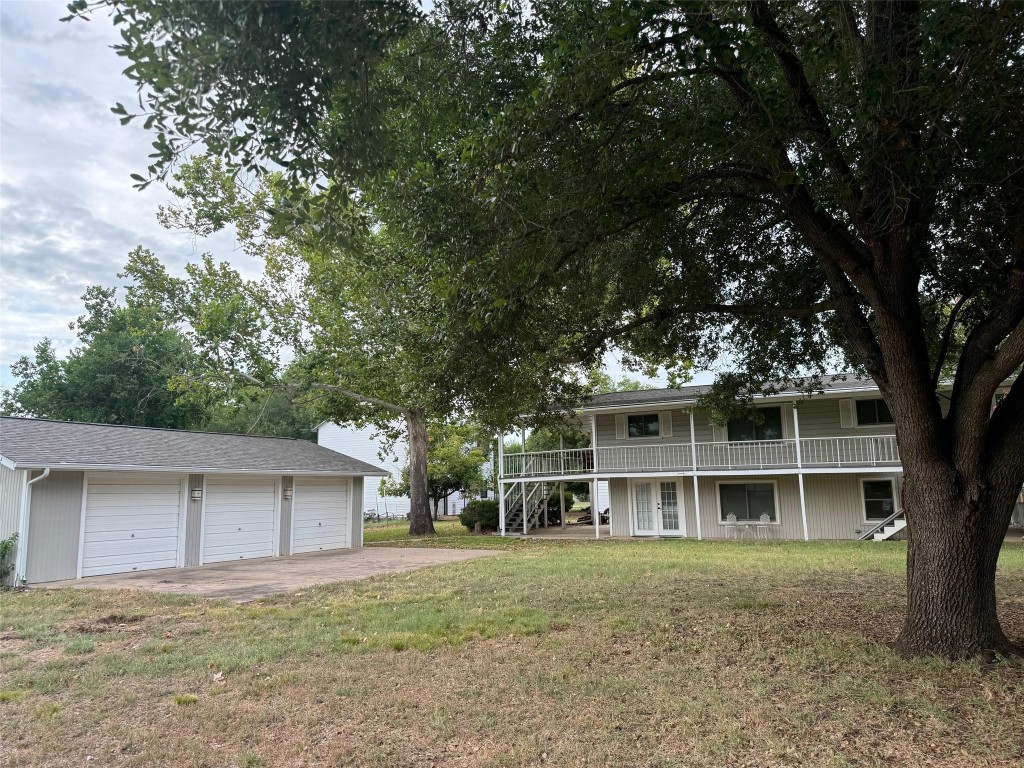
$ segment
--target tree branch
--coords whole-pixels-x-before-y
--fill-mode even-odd
[[[965,292],[954,304],[950,312],[950,316],[944,329],[942,334],[940,347],[935,360],[934,367],[931,379],[932,383],[932,389],[937,388],[942,369],[946,358],[953,335],[958,315],[961,309],[970,297],[970,293]]]
[[[853,218],[857,217],[857,201],[861,194],[852,170],[846,160],[824,113],[813,92],[802,62],[790,37],[778,24],[768,4],[762,0],[751,0],[747,6],[755,26],[765,37],[768,46],[777,60],[807,129],[818,138],[822,153],[829,167],[843,187],[847,210]]]

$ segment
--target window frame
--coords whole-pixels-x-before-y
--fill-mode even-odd
[[[861,508],[863,523],[869,525],[876,525],[887,518],[884,517],[880,518],[868,518],[866,504],[867,500],[865,486],[865,482],[888,482],[892,491],[893,510],[890,515],[896,512],[898,502],[896,480],[892,477],[865,476],[859,478],[860,493],[861,501]]]
[[[785,415],[781,405],[769,405],[767,406],[759,406],[754,409],[758,411],[767,410],[776,410],[779,414],[779,429],[780,437],[776,438],[765,438],[757,436],[757,430],[760,425],[755,422],[753,424],[755,437],[751,440],[734,440],[731,433],[730,424],[737,419],[730,419],[725,426],[727,442],[732,443],[763,442],[779,442],[785,440]],[[753,423],[753,417],[749,418]]]
[[[718,526],[724,526],[731,525],[726,522],[724,510],[722,506],[721,487],[725,485],[772,485],[773,499],[775,511],[775,519],[766,523],[761,523],[756,520],[737,520],[737,525],[781,525],[781,506],[779,502],[778,482],[773,479],[758,479],[754,480],[716,480],[716,504],[718,508]]]
[[[861,423],[860,416],[858,405],[862,402],[871,402],[875,403],[876,416],[878,409],[877,404],[881,401],[888,411],[888,406],[885,402],[883,397],[874,397],[870,398],[853,398],[854,405],[853,410],[855,428],[894,427],[894,420],[888,421],[879,421],[868,423]],[[890,411],[890,418],[893,418]]]
[[[640,413],[626,414],[626,440],[655,439],[660,438],[662,434],[660,413]],[[651,434],[631,435],[630,424],[630,419],[638,419],[645,420],[653,417],[657,427],[657,434]],[[646,433],[646,420],[644,423]]]

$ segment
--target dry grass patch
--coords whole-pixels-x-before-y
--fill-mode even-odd
[[[238,766],[688,766],[1020,766],[1024,756],[1019,717],[1024,708],[1024,669],[1018,661],[952,664],[932,659],[905,661],[888,649],[904,603],[901,545],[672,542],[519,542],[517,554],[324,587],[244,605],[147,593],[54,590],[0,597],[5,632],[21,641],[16,651],[0,650],[0,765],[22,766],[111,765]],[[1024,550],[1007,550],[999,576],[1006,628],[1024,639]],[[112,616],[141,616],[114,632],[77,631]],[[82,638],[95,644],[89,653],[67,653],[64,648]]]

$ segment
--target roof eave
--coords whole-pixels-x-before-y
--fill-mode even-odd
[[[383,470],[365,471],[351,469],[343,470],[313,469],[265,468],[258,469],[244,468],[171,467],[163,466],[94,464],[47,462],[8,462],[3,463],[11,469],[49,469],[53,471],[113,471],[162,472],[184,474],[235,474],[308,476],[385,477],[391,474]]]

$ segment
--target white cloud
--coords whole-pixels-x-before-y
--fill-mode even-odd
[[[155,220],[156,208],[170,199],[169,192],[155,184],[142,193],[133,188],[130,173],[144,171],[153,137],[137,125],[121,126],[109,108],[116,102],[133,103],[135,87],[120,73],[125,63],[109,48],[119,37],[107,18],[101,15],[88,22],[60,23],[59,18],[67,14],[65,2],[6,0],[0,9],[0,281],[0,383],[10,384],[9,365],[44,336],[52,337],[60,350],[68,349],[74,339],[67,325],[82,313],[80,296],[90,284],[114,285],[130,250],[140,244],[151,249],[174,271],[206,250],[222,260],[234,260],[243,274],[254,275],[258,266],[238,253],[230,233],[196,243],[185,233],[167,232]]]

